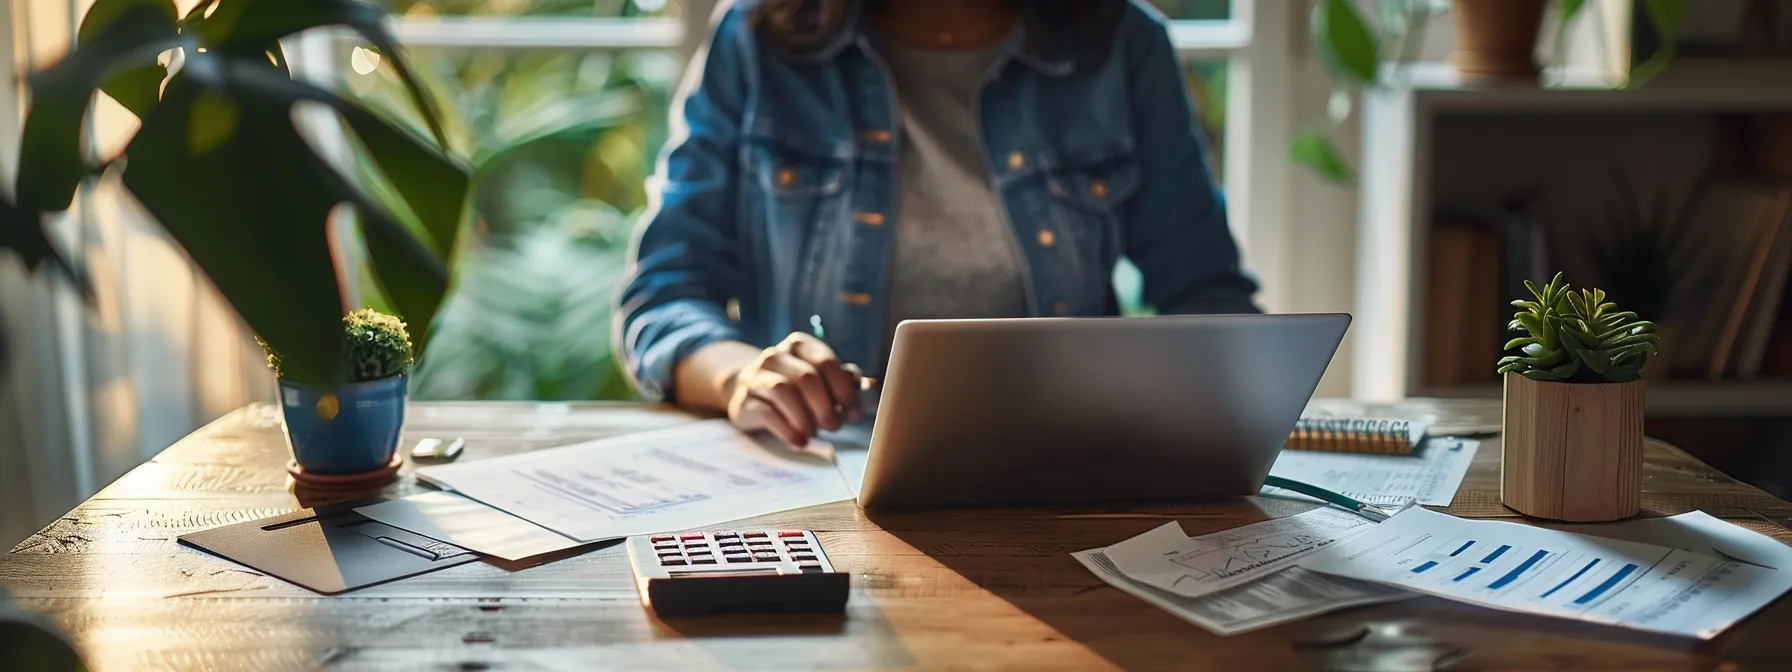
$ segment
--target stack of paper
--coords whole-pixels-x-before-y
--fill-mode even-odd
[[[1144,534],[1106,548],[1081,551],[1072,556],[1107,583],[1217,634],[1231,635],[1340,609],[1411,597],[1407,591],[1305,571],[1295,566],[1298,557],[1368,530],[1374,523],[1334,508],[1319,508],[1294,516],[1262,522],[1195,538],[1186,537],[1177,523],[1169,523]]]
[[[458,494],[428,493],[356,509],[370,518],[487,554],[513,560],[589,543],[634,535],[697,528],[852,498],[829,454],[767,446],[731,427],[725,420],[691,423],[675,428],[473,462],[427,467],[416,472],[418,478]]]
[[[1409,455],[1395,455],[1283,450],[1270,470],[1270,474],[1322,488],[1376,505],[1397,508],[1414,501],[1422,505],[1447,506],[1451,503],[1474,459],[1480,442],[1472,439],[1432,438],[1425,441],[1420,449]],[[1265,487],[1261,492],[1266,495],[1319,501],[1281,488]]]
[[[1310,570],[1392,586],[1499,609],[1575,619],[1703,639],[1711,638],[1792,588],[1792,573],[1676,548],[1565,532],[1508,522],[1468,520],[1413,507],[1357,535],[1299,559],[1298,565]],[[1784,567],[1792,549],[1763,550],[1767,546],[1750,544],[1750,551],[1772,555],[1769,561]],[[1688,543],[1712,547],[1733,544],[1720,540],[1713,544],[1702,540]]]

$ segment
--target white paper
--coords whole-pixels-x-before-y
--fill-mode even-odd
[[[1415,500],[1422,505],[1449,506],[1472,464],[1480,442],[1472,439],[1431,438],[1414,455],[1381,455],[1283,449],[1269,474],[1319,487],[1368,503],[1397,508]],[[1321,501],[1282,488],[1263,487],[1262,494],[1317,502]]]
[[[1300,556],[1350,537],[1376,524],[1364,518],[1332,507],[1321,507],[1293,516],[1270,520],[1197,537],[1188,537],[1175,521],[1108,547],[1103,553],[1128,578],[1180,596],[1197,597],[1248,582],[1288,566]]]
[[[426,492],[356,508],[356,512],[382,523],[487,555],[513,561],[576,547],[582,543],[471,499],[447,492]]]
[[[780,447],[769,447],[732,428],[724,419],[487,460],[419,468],[416,476],[580,541],[588,542],[634,535],[697,528],[789,510],[852,499],[827,450],[807,453]]]
[[[1735,560],[1773,569],[1792,571],[1792,547],[1772,538],[1711,516],[1700,510],[1664,518],[1642,518],[1613,523],[1571,525],[1567,524],[1533,523],[1556,529],[1612,539],[1619,539],[1687,550],[1728,560]]]
[[[1792,574],[1720,559],[1686,550],[1578,534],[1508,522],[1465,520],[1413,506],[1351,538],[1296,560],[1301,567],[1339,576],[1377,582],[1493,608],[1576,619],[1643,630],[1709,639],[1792,588]]]
[[[1387,602],[1414,597],[1411,593],[1385,586],[1311,572],[1293,566],[1262,576],[1256,581],[1196,598],[1176,595],[1127,578],[1099,548],[1073,553],[1074,558],[1108,584],[1209,631],[1224,636],[1246,632],[1350,607]]]

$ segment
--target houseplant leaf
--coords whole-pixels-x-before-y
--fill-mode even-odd
[[[1380,48],[1379,39],[1362,16],[1349,0],[1322,0],[1314,9],[1311,24],[1314,44],[1321,60],[1336,78],[1366,84],[1376,79]]]
[[[107,4],[101,18],[111,17],[92,28],[90,47],[77,50],[31,78],[31,106],[22,133],[15,199],[20,207],[39,211],[61,211],[68,207],[77,188],[89,172],[82,159],[81,140],[83,125],[92,96],[109,75],[182,43],[171,16],[154,3],[126,2],[124,7]]]
[[[125,186],[184,248],[254,331],[283,355],[283,375],[308,382],[336,382],[343,379],[341,318],[344,313],[327,234],[327,219],[339,200],[314,178],[313,164],[322,163],[291,124],[290,106],[247,96],[229,86],[220,57],[194,54],[170,81],[163,96],[126,149]],[[219,133],[218,125],[239,126]],[[254,171],[242,170],[245,165],[264,167]]]
[[[140,119],[158,99],[161,85],[168,75],[167,68],[158,62],[158,54],[148,54],[138,58],[136,64],[123,64],[120,69],[105,78],[99,88]],[[109,25],[127,11],[137,7],[150,7],[164,14],[170,26],[176,22],[176,8],[171,0],[96,0],[83,19],[77,35],[77,48],[86,48],[99,36],[101,29]]]
[[[400,220],[325,164],[305,164],[306,170],[338,200],[355,206],[376,280],[396,311],[409,324],[414,348],[421,354],[427,340],[428,329],[446,294],[449,280],[445,261],[454,250],[467,197],[470,177],[465,169],[407,132],[323,89],[287,78],[270,69],[238,66],[227,68],[232,85],[243,91],[289,108],[301,102],[323,103],[339,113],[362,141],[371,156],[422,223],[431,239],[428,244],[419,241]]]
[[[1324,178],[1339,184],[1348,184],[1354,181],[1354,176],[1350,168],[1336,148],[1332,140],[1319,129],[1309,128],[1297,135],[1290,147],[1290,158],[1298,164],[1307,166]]]
[[[436,109],[421,87],[405,59],[398,57],[399,47],[385,26],[386,11],[379,6],[363,0],[307,0],[303,2],[271,2],[248,0],[218,0],[218,9],[199,24],[198,32],[206,43],[225,48],[266,50],[280,39],[307,29],[323,26],[340,25],[353,29],[364,39],[388,57],[396,74],[409,92],[427,126],[439,144],[446,150],[448,142]]]

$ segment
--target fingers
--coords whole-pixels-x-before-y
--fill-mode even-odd
[[[813,364],[790,354],[780,354],[766,361],[765,369],[780,374],[794,385],[811,418],[817,427],[831,431],[838,430],[841,423],[840,414],[836,410],[836,402],[822,374]]]
[[[785,343],[786,350],[814,367],[820,375],[834,406],[839,408],[845,418],[856,421],[860,413],[859,380],[861,375],[856,366],[842,364],[837,355],[826,343],[803,334],[793,334]],[[829,430],[838,429],[837,424]]]
[[[762,400],[773,406],[799,436],[791,445],[800,447],[806,445],[808,438],[816,434],[817,424],[795,382],[784,374],[766,368],[759,371],[754,380],[749,383],[747,390],[748,395]]]
[[[788,444],[800,447],[806,443],[806,438],[793,427],[773,405],[757,397],[748,396],[743,398],[735,412],[731,413],[735,426],[746,431],[763,430]]]

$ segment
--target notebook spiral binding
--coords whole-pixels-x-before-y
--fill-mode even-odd
[[[1409,420],[1395,419],[1333,418],[1314,418],[1302,417],[1296,424],[1286,445],[1289,449],[1374,453],[1408,453],[1412,451],[1415,423]]]

